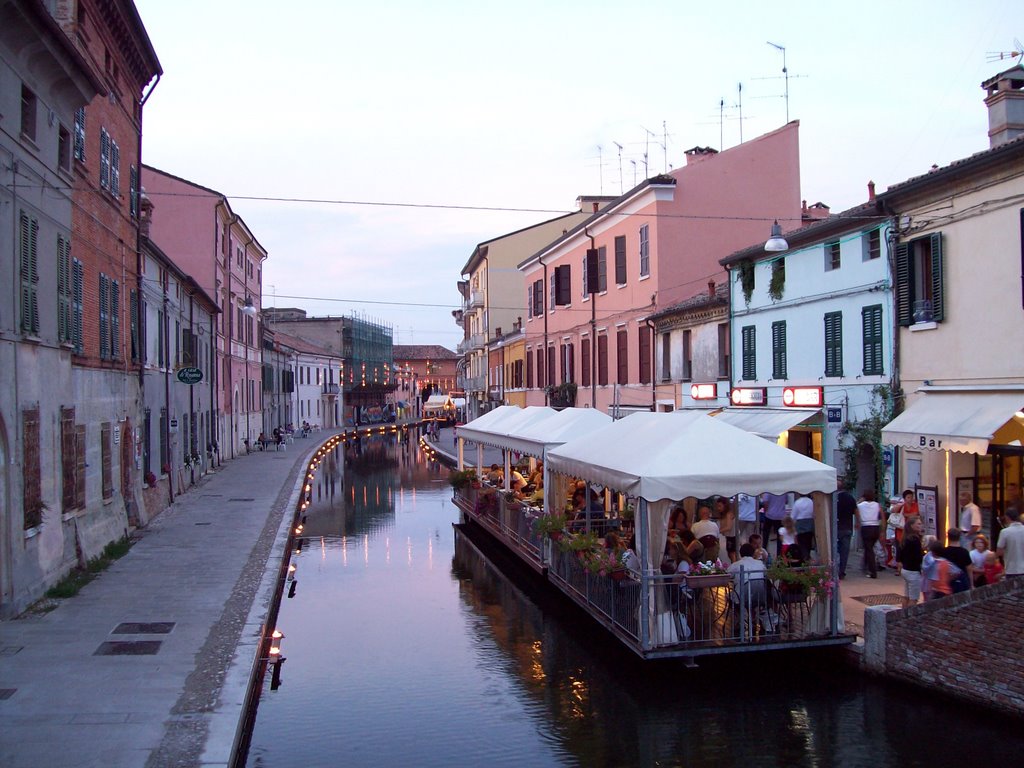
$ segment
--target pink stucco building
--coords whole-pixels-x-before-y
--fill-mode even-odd
[[[646,319],[655,312],[705,290],[710,279],[722,283],[728,276],[717,260],[732,252],[766,238],[775,219],[786,229],[798,226],[801,220],[799,170],[798,121],[794,121],[777,130],[722,152],[698,147],[686,152],[686,166],[668,174],[649,178],[519,265],[527,283],[526,354],[527,404],[543,405],[557,386],[557,396],[578,387],[576,403],[606,410],[651,409],[655,397],[653,385],[653,331]],[[587,292],[587,249],[597,249],[597,293]]]
[[[268,254],[242,219],[234,213],[224,194],[149,166],[143,166],[141,185],[155,208],[149,237],[176,265],[193,278],[206,293],[214,298],[220,311],[217,315],[215,361],[209,374],[216,379],[218,396],[215,440],[223,457],[228,459],[244,449],[244,440],[254,441],[262,429],[263,388],[260,323],[262,268]]]

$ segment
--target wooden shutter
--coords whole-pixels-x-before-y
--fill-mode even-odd
[[[931,287],[932,317],[935,322],[940,322],[944,320],[943,260],[942,245],[942,233],[933,233],[930,237],[931,263]]]
[[[565,344],[561,344],[559,347],[560,371],[560,379],[562,383],[567,382],[567,348]]]
[[[85,111],[84,107],[80,107],[75,113],[74,124],[74,155],[75,159],[84,162],[86,158],[85,149]]]
[[[617,366],[617,382],[622,385],[629,384],[628,373],[628,333],[626,329],[620,329],[617,333],[617,358],[616,362]]]
[[[110,139],[109,135],[105,129],[101,129],[100,140],[100,186],[104,189],[109,189],[110,183]]]
[[[606,247],[602,246],[598,248],[598,282],[599,292],[603,292],[607,290],[607,274],[606,251]]]
[[[756,380],[756,326],[744,326],[741,331],[742,349],[742,379],[749,381]]]
[[[527,350],[525,354],[526,374],[526,379],[525,386],[528,390],[533,388],[533,356],[532,351]]]
[[[909,243],[899,243],[895,249],[895,267],[896,279],[895,294],[897,318],[899,326],[908,326],[912,324],[913,308],[913,265],[910,257],[911,253]]]
[[[592,371],[591,354],[591,341],[589,337],[581,340],[581,385],[585,387],[591,386],[591,375]]]
[[[880,375],[884,373],[883,352],[882,309],[881,304],[862,308],[863,367],[863,374],[868,375]]]
[[[120,195],[119,176],[119,170],[120,160],[119,147],[116,142],[111,141],[111,192],[115,195]]]
[[[617,285],[624,285],[627,281],[626,254],[626,237],[624,236],[616,236],[614,240],[615,262],[615,277]]]
[[[772,323],[773,379],[787,379],[786,340],[786,321],[778,321]]]
[[[130,332],[131,358],[132,362],[138,362],[140,359],[140,347],[139,300],[138,293],[136,289],[130,289]]]
[[[120,287],[118,281],[112,280],[110,283],[110,317],[111,339],[110,343],[111,349],[111,359],[115,360],[120,359],[121,355],[120,318],[120,297],[119,293]]]
[[[543,315],[543,279],[534,282],[533,311],[534,316],[538,317]]]
[[[603,386],[608,384],[608,338],[606,334],[598,335],[597,349],[598,367],[597,383]]]
[[[587,249],[585,258],[584,277],[584,289],[585,293],[592,294],[600,292],[600,253],[599,249]]]
[[[35,528],[42,523],[40,440],[40,412],[37,408],[23,411],[23,450],[22,469],[23,491],[23,529]]]
[[[111,425],[109,422],[101,423],[101,464],[102,486],[102,494],[104,499],[109,499],[113,494],[111,444]]]
[[[555,294],[556,292],[555,304],[560,306],[571,305],[571,265],[562,265],[556,267],[554,272],[555,282]]]
[[[73,316],[72,337],[75,353],[80,355],[84,353],[83,330],[83,299],[84,277],[82,262],[72,259],[72,306]]]
[[[830,377],[843,376],[842,355],[842,312],[831,312],[824,315],[825,368],[824,375]]]
[[[138,170],[134,165],[130,165],[129,194],[129,211],[132,218],[138,217]]]
[[[62,344],[72,341],[71,296],[71,280],[70,243],[62,235],[58,235],[57,250],[57,257],[58,305],[57,309],[58,329],[58,342]]]
[[[99,277],[99,345],[100,349],[99,353],[101,359],[106,359],[110,356],[109,345],[109,323],[108,306],[109,294],[108,279],[102,272]]]
[[[566,372],[565,381],[570,382],[575,382],[577,379],[575,372],[574,345],[570,343],[566,345]]]
[[[19,217],[20,229],[20,271],[21,293],[21,330],[27,333],[38,333],[39,327],[38,298],[37,290],[38,284],[38,220],[22,212]]]
[[[537,348],[535,352],[537,380],[537,388],[541,389],[546,386],[545,379],[544,352],[543,348]]]
[[[638,347],[639,361],[639,381],[642,385],[651,383],[651,373],[652,369],[651,352],[651,327],[644,325],[639,327]]]
[[[75,508],[81,508],[85,506],[86,490],[85,482],[86,478],[86,427],[82,424],[76,424],[75,429],[76,448],[75,451]]]
[[[61,408],[61,458],[62,480],[62,509],[66,512],[76,508],[76,476],[77,464],[76,447],[75,408]]]
[[[547,372],[548,382],[549,386],[554,386],[558,383],[556,377],[556,349],[554,345],[552,345],[547,348],[547,364],[546,368]]]

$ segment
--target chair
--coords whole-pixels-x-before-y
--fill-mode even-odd
[[[772,601],[777,607],[781,618],[789,632],[801,631],[809,612],[808,596],[804,589],[790,584],[773,584],[771,585]]]
[[[736,628],[736,634],[752,639],[759,629],[761,634],[776,634],[779,629],[779,615],[772,607],[770,596],[769,582],[763,577],[744,578],[735,584],[729,594],[730,609],[734,612],[735,620],[741,623]]]

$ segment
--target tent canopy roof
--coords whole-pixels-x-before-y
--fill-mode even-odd
[[[579,477],[652,501],[723,495],[796,492],[806,494],[816,491],[831,493],[836,490],[836,470],[831,467],[777,445],[701,412],[679,411],[671,413],[638,413],[548,451],[548,470]]]

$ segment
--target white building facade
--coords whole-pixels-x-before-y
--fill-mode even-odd
[[[761,245],[738,252],[721,261],[730,270],[730,338],[732,381],[729,406],[721,416],[835,467],[848,484],[860,490],[877,488],[889,494],[885,458],[875,449],[854,448],[850,438],[858,425],[888,411],[895,368],[893,295],[890,274],[890,224],[872,202],[786,234],[789,250],[767,253]]]

